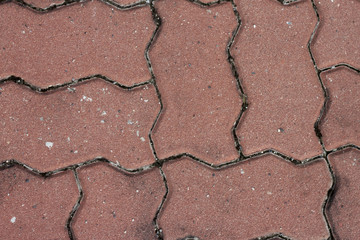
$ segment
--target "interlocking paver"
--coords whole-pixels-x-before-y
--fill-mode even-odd
[[[208,8],[204,8],[187,1],[158,1],[156,6],[163,21],[161,31],[153,48],[150,52],[151,59],[164,106],[164,110],[153,133],[155,148],[160,159],[176,154],[187,152],[212,163],[225,162],[234,159],[238,156],[231,132],[232,127],[241,108],[241,99],[236,88],[236,80],[232,75],[230,66],[227,60],[226,47],[234,29],[237,25],[237,21],[230,3]]]
[[[328,108],[325,115],[320,123],[320,127],[323,137],[323,141],[327,149],[333,149],[349,143],[360,145],[360,122],[359,118],[360,114],[360,101],[359,97],[360,87],[360,74],[345,67],[342,67],[335,70],[323,72],[321,76],[329,95]]]
[[[127,11],[122,11],[98,1],[88,1],[42,14],[38,13],[12,3],[1,4],[0,11],[0,20],[1,32],[6,33],[0,39],[1,54],[0,63],[1,67],[0,78],[4,78],[14,74],[38,86],[43,87],[62,83],[94,74],[102,74],[125,85],[130,85],[149,80],[150,76],[144,54],[146,45],[153,33],[155,26],[152,21],[150,12],[148,8],[138,8]]]
[[[282,232],[286,236],[296,239],[326,239],[329,235],[322,213],[322,206],[332,182],[327,166],[323,160],[304,167],[298,167],[277,157],[269,155],[257,159],[253,159],[218,171],[212,170],[192,160],[186,159],[165,163],[163,168],[169,188],[169,194],[164,207],[160,216],[159,225],[163,228],[165,239],[175,239],[191,235],[197,236],[201,239],[248,239]]]
[[[234,55],[249,103],[249,108],[242,117],[237,131],[242,149],[246,155],[266,149],[272,148],[292,157],[302,160],[321,153],[321,147],[315,134],[313,126],[319,114],[323,101],[323,94],[307,49],[307,43],[316,23],[316,16],[310,1],[304,1],[286,7],[276,1],[236,1],[243,23],[239,35],[232,51]]]
[[[360,34],[360,2],[356,0],[323,0],[315,2],[320,16],[320,24],[318,32],[313,42],[313,48],[312,48],[318,67],[323,68],[331,66],[342,62],[347,63],[359,68],[360,66],[360,46],[358,38]]]
[[[359,65],[357,37],[359,30],[359,2],[351,0],[224,0],[148,0],[101,0],[97,1],[59,0],[0,0],[0,102],[0,173],[1,239],[182,239],[186,240],[213,239],[356,239],[359,227],[356,183],[359,175],[356,169],[360,155],[359,138]]]
[[[154,88],[150,86],[143,86],[132,91],[124,90],[102,80],[98,79],[41,94],[33,91],[23,86],[13,83],[6,83],[1,85],[0,105],[2,110],[0,114],[2,126],[0,148],[1,161],[13,158],[42,171],[47,171],[86,161],[99,156],[104,157],[111,161],[120,163],[123,167],[136,168],[149,164],[154,161],[148,138],[148,133],[159,110],[159,105]]]
[[[359,236],[360,232],[359,226],[360,222],[359,218],[360,212],[360,206],[359,201],[360,191],[358,185],[360,178],[359,171],[360,151],[355,149],[347,149],[347,150],[329,155],[329,159],[334,171],[336,178],[336,185],[332,203],[327,211],[328,216],[335,235],[336,239],[355,239]]]
[[[114,169],[105,164],[99,164],[83,168],[79,172],[79,177],[84,193],[84,198],[73,222],[74,235],[79,239],[155,239],[155,228],[152,221],[165,193],[165,188],[160,174],[158,169],[153,169],[143,174],[129,175]]]
[[[0,218],[0,239],[68,239],[68,233],[66,225],[69,214],[78,197],[78,191],[73,173],[69,171],[61,174],[46,178],[35,175],[20,167],[16,166],[11,168],[0,170],[0,207],[1,211]]]

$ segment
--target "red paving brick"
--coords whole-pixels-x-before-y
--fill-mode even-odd
[[[87,82],[43,94],[37,93],[17,84],[7,83],[1,85],[1,124],[4,129],[1,133],[1,145],[0,149],[1,161],[13,158],[42,171],[53,170],[101,156],[128,168],[136,168],[154,162],[149,144],[148,133],[158,112],[158,101],[153,86],[146,86],[130,91],[125,90],[101,80],[92,80]]]
[[[358,191],[355,184],[360,176],[356,170],[360,153],[359,146],[344,150],[344,144],[359,144],[359,66],[359,2],[351,0],[289,1],[274,0],[201,2],[197,0],[168,0],[132,2],[128,0],[83,1],[79,2],[52,0],[0,1],[0,31],[4,33],[0,39],[0,127],[0,205],[3,213],[0,218],[0,239],[223,239],[355,239],[359,234]],[[285,155],[272,151],[272,155],[261,153],[251,158],[246,156],[266,149],[274,149]],[[324,69],[341,63],[352,65],[329,70]],[[187,153],[189,158],[174,159],[181,153]],[[202,161],[213,166],[216,170],[198,163]],[[230,160],[236,160],[231,167],[226,164]],[[302,161],[313,157],[314,163]],[[329,97],[325,100],[323,86]],[[317,31],[318,14],[320,19]]]
[[[88,1],[44,14],[40,14],[12,3],[2,4],[0,10],[0,19],[1,31],[7,34],[0,39],[1,53],[0,63],[1,67],[0,79],[12,75],[19,76],[35,85],[43,87],[62,83],[94,74],[102,74],[125,85],[129,85],[149,80],[150,76],[144,56],[145,47],[151,36],[155,27],[151,19],[150,11],[146,8],[139,8],[132,11],[121,11],[108,6],[99,1]]]
[[[334,234],[337,239],[356,239],[360,234],[360,228],[359,230],[360,221],[359,217],[360,213],[360,205],[358,200],[360,195],[358,184],[360,180],[359,171],[360,151],[355,149],[347,149],[347,150],[329,155],[329,159],[334,171],[336,178],[335,194],[332,202],[327,212],[328,213],[330,222],[333,227]]]
[[[326,197],[327,190],[331,187],[331,177],[324,161],[309,165],[305,168],[299,167],[273,156],[266,156],[258,159],[254,159],[219,171],[214,171],[191,160],[187,159],[166,163],[163,168],[169,187],[169,195],[160,217],[159,225],[163,228],[165,239],[175,239],[191,235],[197,236],[201,239],[248,239],[280,232],[295,239],[324,239],[329,236],[324,219],[321,213],[322,205]]]
[[[302,160],[309,158],[321,153],[321,147],[315,134],[313,126],[319,114],[323,101],[323,94],[307,49],[307,43],[316,23],[316,17],[310,1],[306,1],[285,7],[276,1],[237,1],[238,8],[243,20],[242,26],[232,52],[236,60],[239,71],[249,102],[249,107],[241,120],[237,131],[244,153],[249,154],[267,149],[272,148],[292,157]]]
[[[159,158],[163,158],[180,153],[187,152],[212,163],[219,163],[233,160],[238,156],[231,133],[231,129],[241,109],[241,100],[236,87],[236,80],[232,75],[225,50],[230,37],[237,24],[237,22],[230,3],[210,8],[202,8],[192,3],[185,1],[158,1],[156,5],[163,20],[161,32],[150,54],[160,92],[161,92],[164,105],[164,111],[157,125],[153,135],[155,146]]]
[[[336,70],[323,72],[321,75],[325,86],[328,90],[329,96],[328,109],[320,126],[323,137],[324,144],[327,149],[333,149],[349,143],[360,145],[360,122],[359,118],[360,114],[360,100],[359,96],[360,88],[360,74],[347,68],[343,67],[344,68],[337,68]]]
[[[155,235],[154,226],[152,222],[153,218],[165,192],[165,187],[158,169],[153,169],[145,174],[129,175],[114,169],[105,164],[99,164],[84,168],[79,171],[79,177],[84,193],[84,198],[78,211],[73,224],[74,234],[79,239],[155,239]]]
[[[360,34],[360,2],[355,0],[323,0],[319,1],[315,1],[321,18],[321,21],[317,35],[313,42],[313,48],[314,57],[316,58],[318,67],[323,68],[331,66],[342,62],[347,63],[359,68],[360,66],[360,46],[358,38]]]
[[[78,191],[73,173],[69,171],[46,179],[33,174],[20,167],[14,167],[0,170],[0,197],[1,195],[0,208],[2,213],[0,216],[0,239],[68,239],[68,234],[66,225],[69,214],[77,200],[78,196]]]

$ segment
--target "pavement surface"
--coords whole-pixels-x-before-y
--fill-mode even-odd
[[[189,239],[357,239],[360,234],[360,70],[360,0],[219,0],[214,2],[194,0],[150,0],[134,2],[130,0],[99,0],[89,1],[67,0],[0,0],[0,174],[0,239]]]

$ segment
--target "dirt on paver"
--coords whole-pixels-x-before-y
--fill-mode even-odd
[[[356,239],[360,233],[358,189],[360,152],[360,43],[360,2],[356,0],[220,0],[216,1],[182,0],[141,0],[136,2],[116,0],[0,0],[0,125],[2,129],[0,140],[0,217],[1,239],[283,239]]]

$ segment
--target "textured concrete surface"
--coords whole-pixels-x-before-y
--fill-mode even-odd
[[[68,234],[65,226],[71,211],[77,199],[78,192],[74,176],[69,172],[62,173],[45,179],[35,175],[18,166],[0,171],[1,189],[0,187],[1,207],[0,226],[2,230],[0,233],[0,239],[68,239]]]
[[[85,167],[79,171],[79,178],[82,183],[84,194],[83,202],[73,223],[75,236],[82,239],[156,239],[152,221],[158,207],[161,203],[165,188],[158,170],[154,169],[143,174],[131,175],[123,173],[104,164]],[[92,229],[97,229],[96,233]],[[99,206],[95,208],[91,206]]]
[[[237,24],[231,5],[225,4],[210,8],[202,8],[189,2],[171,1],[160,1],[157,5],[163,20],[161,32],[154,47],[150,52],[159,89],[162,94],[164,110],[153,135],[155,145],[159,159],[186,152],[208,161],[216,164],[234,159],[238,156],[231,135],[231,129],[240,111],[241,100],[236,87],[236,82],[227,63],[226,45],[233,30]]]
[[[360,2],[353,0],[288,1],[284,0],[228,0],[222,1],[176,0],[140,1],[120,0],[68,1],[54,0],[0,0],[0,98],[0,207],[3,213],[0,217],[1,239],[202,239],[356,239],[359,234],[358,162],[360,149],[359,94],[359,23]]]
[[[327,191],[331,185],[331,176],[324,161],[309,165],[305,168],[294,165],[274,156],[269,155],[220,170],[212,170],[188,159],[183,159],[173,162],[166,163],[163,169],[167,177],[169,188],[169,198],[164,207],[159,222],[164,230],[164,235],[168,239],[176,239],[193,234],[202,239],[250,239],[260,236],[270,235],[275,232],[280,232],[289,237],[296,239],[307,239],[309,235],[313,239],[324,239],[329,237],[321,211]]]
[[[323,133],[323,140],[327,149],[331,149],[339,147],[346,144],[355,144],[360,145],[360,100],[359,96],[360,88],[360,75],[355,71],[342,67],[332,71],[328,71],[321,74],[323,81],[324,79],[324,84],[328,91],[329,95],[328,109],[321,124],[321,129]]]
[[[329,159],[334,168],[334,173],[337,180],[337,186],[335,191],[334,198],[327,212],[330,222],[333,226],[334,234],[337,239],[356,239],[360,234],[358,226],[359,226],[360,222],[358,217],[360,213],[359,198],[360,192],[358,187],[359,177],[359,169],[360,151],[357,149],[347,149],[347,150],[329,155]]]
[[[351,0],[349,1],[345,0],[321,1],[323,0],[317,2],[317,7],[320,13],[321,21],[317,35],[314,41],[314,56],[316,57],[317,63],[320,68],[328,67],[340,63],[347,63],[358,68],[360,67],[360,61],[359,57],[360,51],[358,42],[359,42],[358,36],[360,35],[360,16],[358,13],[358,6],[359,2],[355,0]]]
[[[1,38],[0,43],[2,47],[0,62],[2,69],[0,77],[11,75],[19,76],[28,81],[42,87],[66,82],[95,74],[102,74],[125,85],[129,85],[149,80],[150,76],[143,56],[146,45],[149,40],[155,27],[151,20],[151,13],[144,8],[139,8],[133,11],[122,11],[107,6],[99,1],[89,1],[54,11],[49,14],[42,14],[20,7],[13,3],[3,4],[0,10],[1,20],[0,18],[1,31],[6,34],[6,38]]]
[[[2,126],[0,152],[2,159],[14,158],[42,171],[47,171],[86,161],[95,157],[101,156],[118,163],[126,168],[135,168],[152,163],[152,154],[149,144],[148,132],[158,111],[158,103],[153,86],[147,86],[131,91],[124,90],[112,84],[96,79],[74,86],[45,93],[36,93],[23,86],[9,82],[1,85],[1,122]]]

